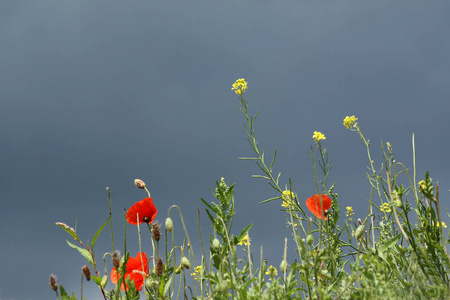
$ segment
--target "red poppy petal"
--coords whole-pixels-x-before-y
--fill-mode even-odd
[[[135,225],[137,225],[137,214],[139,214],[139,224],[146,222],[151,223],[153,222],[155,218],[158,211],[153,203],[153,202],[152,198],[144,198],[144,199],[134,204],[127,212],[126,218],[129,223]],[[148,218],[145,221],[144,218]]]
[[[111,269],[111,274],[110,276],[112,283],[117,284],[118,280],[118,275],[115,267],[113,267],[112,271]]]
[[[326,195],[322,195],[316,194],[306,200],[306,204],[309,210],[317,217],[322,219],[327,220],[327,218],[324,214],[323,211],[329,209],[331,205],[331,199]],[[320,195],[321,197],[322,199],[322,206],[321,205]],[[321,210],[323,205],[324,210]]]

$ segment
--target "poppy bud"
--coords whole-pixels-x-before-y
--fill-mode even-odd
[[[145,189],[146,185],[145,182],[139,179],[135,179],[134,182],[136,186],[137,187],[141,189]]]
[[[101,284],[102,289],[104,289],[106,285],[108,280],[108,276],[106,275],[105,275],[102,277]]]
[[[90,268],[86,265],[85,264],[82,268],[82,271],[85,276],[87,281],[90,281],[91,277],[91,273]]]
[[[216,238],[215,238],[212,243],[212,245],[213,249],[217,251],[220,247],[220,241]]]
[[[180,273],[182,268],[181,263],[175,270],[175,274],[179,274]]]
[[[153,238],[157,241],[161,240],[160,239],[160,232],[159,225],[156,221],[155,224],[154,222],[152,226],[152,230]]]
[[[146,285],[148,289],[152,289],[153,287],[157,285],[157,281],[155,281],[151,278],[148,278],[145,283],[146,283]]]
[[[183,268],[188,269],[190,268],[190,263],[188,259],[187,259],[184,255],[181,259],[180,265],[181,264]]]
[[[168,217],[165,222],[165,228],[170,232],[172,232],[173,228],[173,223],[171,218],[169,217]]]
[[[363,234],[365,230],[365,226],[363,225],[359,225],[359,226],[356,231],[355,233],[355,237],[358,241],[359,239]]]
[[[392,199],[395,203],[397,207],[401,207],[402,206],[402,202],[399,195],[397,191],[393,191],[392,194]]]
[[[57,291],[58,287],[57,278],[55,275],[51,274],[49,280],[50,288],[51,286],[52,290]]]
[[[228,292],[228,282],[224,280],[220,283],[220,288],[222,293],[225,294]]]
[[[310,234],[309,235],[308,233],[307,238],[306,240],[308,245],[312,245],[314,240],[313,236]]]
[[[281,272],[285,273],[287,270],[288,265],[286,260],[283,260],[280,265]]]

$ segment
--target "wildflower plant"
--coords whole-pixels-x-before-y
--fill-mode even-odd
[[[241,229],[234,229],[233,222],[235,217],[240,217],[235,210],[234,184],[226,183],[222,177],[211,192],[211,200],[200,198],[211,225],[208,243],[203,237],[199,223],[200,209],[197,222],[201,249],[194,250],[180,207],[174,205],[169,208],[165,222],[160,224],[157,218],[162,217],[157,208],[160,199],[153,199],[145,182],[139,179],[133,181],[136,187],[145,191],[147,197],[132,204],[124,213],[123,249],[116,249],[112,222],[110,188],[108,192],[110,214],[94,235],[90,243],[83,242],[75,229],[62,222],[55,223],[75,240],[66,244],[77,250],[89,263],[81,267],[82,282],[80,299],[83,299],[83,281],[98,285],[101,299],[349,299],[447,299],[450,295],[450,256],[446,247],[450,242],[446,224],[443,219],[439,195],[439,183],[434,184],[428,171],[419,182],[416,175],[414,134],[412,146],[413,154],[412,171],[401,163],[395,162],[392,143],[381,143],[382,156],[379,169],[371,155],[371,143],[365,136],[356,116],[346,116],[342,124],[349,130],[357,133],[365,148],[369,163],[367,175],[369,186],[366,200],[368,213],[361,215],[353,210],[354,200],[340,198],[338,182],[329,183],[332,166],[326,147],[326,136],[321,132],[315,131],[312,136],[311,157],[315,186],[301,186],[302,194],[310,195],[302,199],[294,192],[291,178],[282,183],[280,172],[275,172],[276,149],[268,162],[256,139],[255,123],[258,112],[252,115],[249,110],[249,100],[244,98],[248,83],[241,77],[231,87],[238,97],[238,106],[244,118],[244,127],[253,156],[240,158],[256,162],[259,173],[252,177],[264,179],[274,191],[261,204],[272,202],[283,211],[290,231],[290,239],[286,237],[282,256],[279,265],[269,265],[263,258],[263,247],[255,251],[256,242],[250,239],[251,223]],[[111,226],[111,251],[103,254],[103,265],[94,251],[95,243],[109,222]],[[49,279],[50,289],[56,293],[57,299],[77,299],[74,293],[70,296],[52,273]],[[138,233],[139,245],[127,245],[127,223]],[[287,255],[288,239],[296,250],[295,258]],[[143,250],[141,239],[151,240],[152,248]],[[344,205],[345,209],[341,214],[340,205]],[[180,234],[182,242],[176,242]]]

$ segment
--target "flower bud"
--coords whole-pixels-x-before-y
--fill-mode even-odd
[[[146,185],[145,182],[139,179],[135,179],[134,182],[136,186],[137,187],[141,189],[145,189]]]
[[[219,251],[220,245],[220,241],[216,238],[215,238],[212,243],[212,248],[217,251],[218,249]]]
[[[280,268],[281,272],[285,273],[287,270],[288,265],[286,260],[283,260],[280,265]]]
[[[220,283],[220,288],[222,293],[225,294],[228,292],[228,282],[224,280]]]
[[[58,287],[57,278],[55,275],[51,274],[49,278],[49,282],[50,286],[52,289],[52,290],[57,291]]]
[[[355,233],[355,237],[358,241],[363,234],[365,230],[365,226],[363,225],[359,225]]]
[[[306,240],[308,245],[312,245],[314,240],[313,236],[310,234],[309,235],[308,233],[307,238]]]
[[[400,198],[399,193],[395,190],[394,190],[391,195],[392,195],[392,199],[395,203],[397,207],[401,207],[402,206],[402,202]]]
[[[188,259],[184,256],[181,258],[181,262],[180,263],[183,268],[188,269],[190,268],[190,263]]]
[[[168,217],[165,222],[165,228],[170,232],[172,232],[173,228],[173,223],[171,218],[169,217]]]
[[[85,276],[87,281],[90,281],[91,277],[91,272],[90,268],[86,265],[85,264],[82,268],[82,271],[84,275]]]
[[[179,274],[181,272],[182,266],[180,265],[176,267],[178,268],[175,269],[175,274]]]
[[[148,278],[145,283],[146,283],[147,288],[151,290],[153,287],[157,286],[157,284],[158,282],[153,280],[152,278]]]
[[[109,276],[105,275],[102,277],[101,284],[102,289],[104,289],[108,281],[108,277]]]

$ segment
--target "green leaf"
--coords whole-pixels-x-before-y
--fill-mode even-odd
[[[246,235],[249,230],[253,225],[253,223],[244,228],[238,236],[237,239],[239,241],[241,241],[244,236]]]
[[[92,242],[91,243],[91,251],[93,251],[96,240],[103,229],[108,222],[110,220],[111,216],[109,216],[105,223],[104,223],[96,233],[93,238]]]
[[[399,234],[379,247],[379,251],[382,252],[383,252],[390,248],[394,245],[397,244],[400,239],[402,235],[400,232]]]
[[[73,244],[66,240],[69,246],[79,251],[81,255],[85,257],[92,266],[94,265],[92,257],[90,252],[87,250],[83,248],[77,246]]]
[[[99,276],[95,276],[91,275],[92,279],[94,280],[97,285],[101,286],[101,284],[102,278]]]
[[[215,211],[215,209],[208,203],[202,198],[200,198],[203,203],[210,209],[213,211]]]
[[[171,280],[172,282],[173,277],[169,277],[171,278],[165,283],[164,288],[162,295],[166,295],[171,285]]]
[[[60,285],[61,300],[77,300],[74,294],[73,292],[71,297],[69,297],[69,296],[63,287]]]

